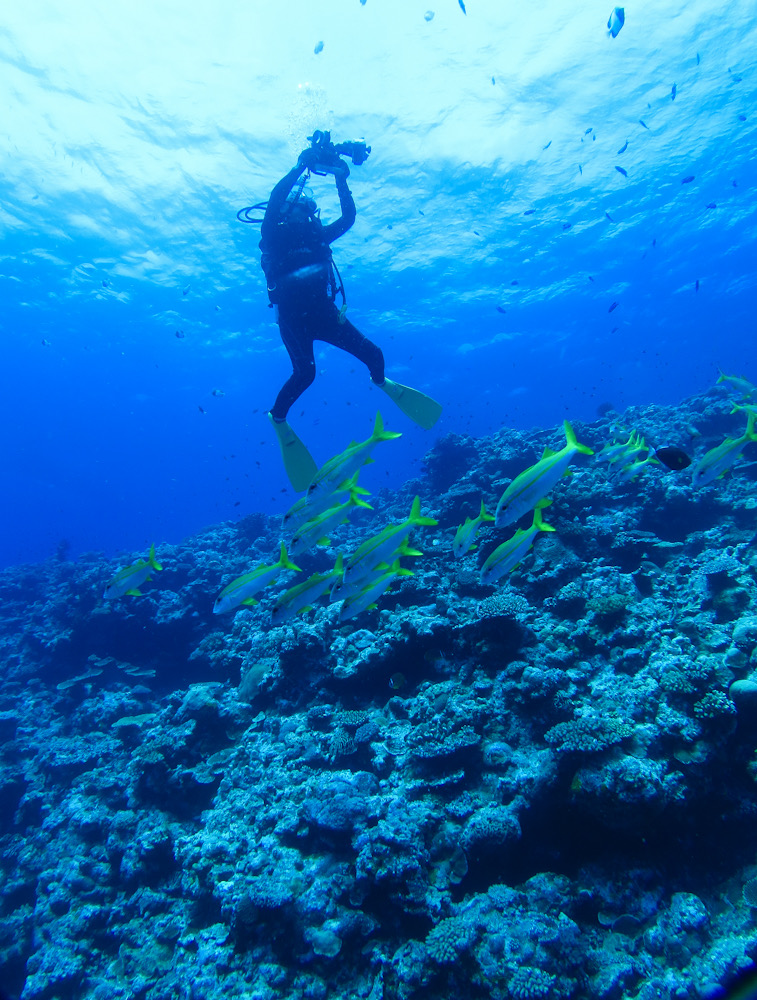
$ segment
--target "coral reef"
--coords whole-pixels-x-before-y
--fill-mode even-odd
[[[215,527],[178,545],[156,546],[162,570],[140,596],[103,600],[103,588],[120,567],[95,555],[2,571],[0,730],[0,961],[7,993],[24,1000],[213,998],[447,998],[626,1000],[716,997],[757,955],[757,864],[751,833],[757,806],[757,577],[755,469],[747,460],[707,487],[649,462],[627,482],[586,457],[554,489],[548,518],[556,533],[540,537],[519,566],[496,586],[481,585],[478,568],[508,532],[484,523],[478,548],[455,560],[451,547],[458,522],[476,515],[482,498],[492,511],[504,484],[562,435],[556,430],[441,440],[426,460],[427,476],[372,500],[374,512],[333,530],[332,547],[297,556],[304,574],[327,570],[369,532],[405,518],[415,493],[438,526],[417,528],[412,539],[425,553],[373,609],[340,624],[338,604],[322,601],[310,612],[274,627],[269,614],[280,589],[269,588],[256,607],[214,617],[213,602],[222,585],[279,552],[280,524],[260,516]],[[740,424],[720,389],[673,407],[638,407],[623,416],[629,430],[703,453]],[[618,416],[612,413],[575,432],[597,452],[612,439]]]

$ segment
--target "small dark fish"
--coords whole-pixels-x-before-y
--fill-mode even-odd
[[[421,211],[419,208],[419,213],[421,216],[425,216],[425,214],[422,209]]]
[[[628,146],[628,141],[626,141],[624,145],[617,151],[617,155],[621,155],[622,154],[627,150]]]
[[[593,129],[594,128],[590,127],[586,129],[584,135],[588,135],[588,134],[592,133]]]
[[[216,388],[214,388],[211,393],[214,397],[221,397],[225,396],[225,392],[223,390]]]
[[[499,313],[504,314],[506,313],[506,310],[502,307],[498,305],[496,308]]]
[[[572,226],[572,224],[570,223],[564,223],[562,227],[563,230],[565,231],[569,230]]]
[[[696,279],[695,286],[695,292],[698,292],[699,290],[700,284],[699,279]]]
[[[527,210],[525,210],[523,214],[525,216],[529,216],[533,214],[534,214],[535,210],[531,209]],[[735,187],[735,183],[734,181],[734,185]]]
[[[740,113],[738,117],[740,121],[745,122],[747,119],[745,115],[741,114]]]
[[[184,339],[185,335],[184,331],[182,330],[176,330],[175,333],[175,337],[179,339]]]
[[[609,212],[605,211],[605,215],[608,220],[612,222],[614,222],[614,221],[610,215]]]
[[[240,506],[241,502],[242,501],[237,501],[235,502],[234,502],[233,506],[236,507]]]
[[[611,331],[611,334],[613,334],[617,332],[619,328],[616,326],[617,327],[613,327]]]
[[[429,10],[424,15],[424,20],[428,21],[429,22],[435,17],[434,12]]]
[[[582,175],[582,164],[581,166],[580,162],[578,166],[580,174]]]
[[[44,338],[43,338],[41,342],[42,346],[48,347],[51,346],[51,342]]]
[[[198,409],[201,414],[205,415],[206,412],[202,406],[198,405]]]
[[[512,280],[511,282],[511,286],[518,286],[519,284],[518,280]]]
[[[589,281],[594,282],[595,280],[593,276],[589,275],[588,278]]]
[[[592,137],[592,141],[596,141],[596,134],[593,134]]]
[[[495,78],[493,75],[491,78],[492,85],[495,85]]]
[[[649,130],[649,127],[643,120],[639,119],[639,124],[641,124],[645,129]]]
[[[474,230],[473,231],[474,235],[480,236],[480,233],[478,231]]]
[[[624,24],[625,16],[623,7],[615,7],[611,13],[607,23],[607,28],[612,38],[616,38]]]
[[[608,313],[610,313],[614,311],[617,307],[619,302],[615,301],[609,306]]]
[[[677,90],[676,84],[673,84],[671,91],[671,100],[674,101],[676,96]]]
[[[459,6],[463,13],[463,14],[467,14],[465,6],[463,0],[458,0],[458,2]]]
[[[106,280],[102,280],[102,287],[106,288],[108,287],[108,283]]]
[[[685,177],[684,177],[681,182],[682,184],[686,184],[690,183],[695,179],[695,175],[689,175]]]
[[[543,150],[544,150],[548,149],[551,145],[552,144],[552,140],[550,140],[544,147],[543,145]]]
[[[406,685],[406,678],[404,674],[400,672],[395,672],[389,679],[389,685],[391,689],[396,690],[400,689]]]
[[[318,54],[323,50],[324,46],[324,44],[322,40],[318,41],[314,48],[314,54]]]
[[[675,446],[664,446],[655,450],[654,455],[669,469],[675,471],[681,471],[691,465],[691,458],[681,449]]]
[[[625,177],[627,177],[627,171],[623,168],[619,166],[616,165],[615,168],[619,173]]]
[[[717,204],[715,202],[711,202],[707,204],[706,208],[709,209],[715,209],[717,208]]]
[[[696,64],[697,66],[700,65],[700,55],[697,51],[696,58]]]
[[[731,80],[735,83],[739,83],[744,79],[740,76],[734,75]]]

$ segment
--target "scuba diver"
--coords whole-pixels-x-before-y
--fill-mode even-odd
[[[281,338],[292,362],[292,374],[281,389],[269,414],[280,446],[287,474],[295,490],[304,491],[317,471],[317,464],[286,420],[290,408],[315,379],[314,341],[320,340],[346,351],[366,365],[373,383],[385,392],[412,421],[429,430],[441,414],[441,405],[423,393],[386,378],[382,351],[345,318],[346,306],[343,284],[332,258],[331,243],[350,229],[356,218],[355,205],[347,183],[349,168],[342,156],[348,156],[356,166],[364,163],[371,149],[362,142],[331,143],[329,132],[316,131],[295,165],[273,188],[261,223],[261,265],[266,277],[270,303],[275,309]],[[304,190],[309,174],[334,175],[342,216],[325,226],[320,220],[317,204]],[[336,295],[340,294],[343,305],[337,308]]]

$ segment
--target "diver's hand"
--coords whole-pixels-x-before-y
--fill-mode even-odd
[[[317,152],[313,147],[308,147],[301,152],[298,158],[298,166],[304,168],[311,169],[317,166],[318,160]]]

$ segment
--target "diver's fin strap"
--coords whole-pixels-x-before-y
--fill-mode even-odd
[[[306,447],[286,421],[278,422],[269,414],[269,418],[275,431],[281,452],[285,470],[291,484],[295,491],[300,492],[305,491],[317,472],[317,465]]]
[[[431,429],[440,417],[443,408],[436,400],[417,390],[386,378],[383,384],[378,386],[409,418],[424,429]]]

